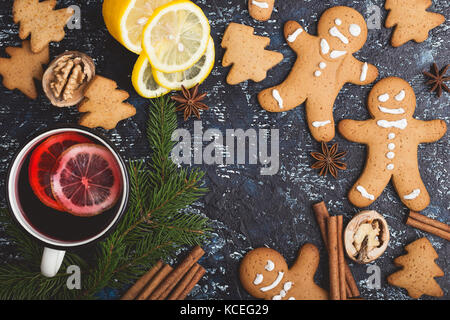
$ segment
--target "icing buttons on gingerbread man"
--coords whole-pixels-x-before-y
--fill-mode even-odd
[[[261,298],[267,300],[324,300],[328,299],[328,293],[323,289],[314,283],[314,276],[319,263],[319,253],[317,248],[311,244],[305,244],[301,249],[298,257],[293,266],[289,269],[284,258],[277,251],[267,248],[260,248],[250,251],[244,258],[241,263],[240,270],[240,276],[241,282],[248,293],[257,298]]]
[[[366,207],[377,199],[391,179],[396,190],[402,202],[410,209],[416,211],[421,211],[429,205],[430,197],[421,178],[417,159],[418,145],[422,143],[429,143],[434,142],[442,138],[447,130],[446,123],[442,120],[423,121],[413,118],[416,105],[416,97],[412,88],[407,82],[400,78],[390,77],[382,80],[376,84],[369,95],[368,106],[372,119],[364,121],[344,120],[339,123],[339,131],[348,140],[365,144],[368,146],[366,166],[361,176],[350,191],[348,198],[355,205],[359,207]]]
[[[360,50],[367,40],[367,25],[362,15],[352,8],[341,6],[336,6],[325,11],[318,24],[318,36],[309,35],[296,21],[290,21],[285,24],[284,31],[287,42],[297,54],[298,58],[289,75],[285,81],[279,85],[262,91],[258,96],[258,100],[264,109],[271,112],[281,112],[293,109],[306,101],[306,114],[309,127],[314,138],[319,141],[329,141],[333,139],[335,132],[333,113],[334,102],[342,87],[348,82],[358,85],[364,85],[372,82],[378,77],[378,71],[376,67],[367,63],[357,60],[352,54]]]

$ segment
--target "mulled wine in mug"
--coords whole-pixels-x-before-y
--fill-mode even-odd
[[[116,225],[126,209],[129,193],[128,175],[125,163],[113,146],[109,141],[90,130],[75,126],[50,129],[35,136],[22,147],[10,165],[7,182],[7,200],[11,214],[18,224],[29,234],[45,245],[41,266],[41,273],[49,278],[56,275],[62,263],[66,250],[88,245],[106,236]]]

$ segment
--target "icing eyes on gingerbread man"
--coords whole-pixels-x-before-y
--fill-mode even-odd
[[[334,138],[335,130],[333,111],[334,102],[342,87],[348,82],[359,85],[364,85],[373,82],[379,74],[375,66],[357,60],[352,54],[359,50],[367,40],[367,26],[363,17],[355,9],[341,6],[331,8],[324,12],[319,22],[318,31],[318,36],[309,35],[296,21],[288,21],[285,26],[284,31],[287,42],[297,54],[298,58],[291,72],[283,83],[277,86],[264,90],[257,96],[262,107],[269,112],[282,112],[290,110],[305,102],[307,121],[311,132],[314,138],[319,141],[329,141]]]
[[[352,9],[344,7],[334,7],[324,12],[318,24],[318,35],[321,39],[322,44],[321,49],[321,53],[324,58],[328,60],[333,60],[358,51],[363,47],[367,39],[367,26],[363,17],[356,11]]]
[[[316,247],[310,244],[306,244],[302,248],[296,261],[293,266],[289,269],[284,259],[279,253],[272,249],[266,248],[259,248],[252,251],[247,254],[242,261],[240,268],[240,276],[241,282],[245,289],[254,297],[269,300],[324,300],[328,298],[327,292],[315,284],[313,279],[319,262],[319,253]]]
[[[376,84],[369,95],[368,108],[373,118],[365,121],[344,120],[339,123],[339,131],[348,140],[368,145],[367,160],[365,168],[361,176],[350,191],[348,197],[353,204],[359,207],[366,207],[377,199],[391,179],[396,190],[402,202],[411,210],[420,211],[429,206],[430,198],[426,188],[421,178],[417,159],[418,145],[422,143],[428,143],[436,141],[443,137],[447,130],[446,123],[442,120],[423,121],[413,118],[416,105],[416,97],[412,88],[407,82],[400,78],[390,77],[382,80]]]

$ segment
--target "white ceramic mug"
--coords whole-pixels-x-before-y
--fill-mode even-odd
[[[7,181],[7,200],[11,214],[16,222],[29,234],[37,240],[44,244],[44,249],[41,264],[41,273],[47,277],[52,277],[57,274],[63,261],[66,250],[88,245],[105,237],[116,225],[126,209],[129,195],[129,185],[127,169],[123,160],[110,142],[100,136],[92,131],[78,126],[65,126],[45,131],[37,135],[27,142],[20,150],[12,162],[9,169]],[[25,162],[31,151],[46,139],[51,136],[69,132],[75,132],[86,136],[101,145],[109,149],[116,159],[119,165],[122,178],[122,183],[123,189],[121,198],[115,208],[110,222],[96,234],[88,238],[77,241],[69,241],[59,240],[49,236],[32,225],[29,221],[21,203],[25,199],[19,199],[19,175]]]

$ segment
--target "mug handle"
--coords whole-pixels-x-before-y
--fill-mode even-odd
[[[41,273],[46,277],[54,277],[58,272],[62,264],[65,253],[65,251],[57,250],[46,247],[45,246],[41,262]]]

